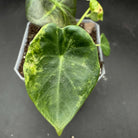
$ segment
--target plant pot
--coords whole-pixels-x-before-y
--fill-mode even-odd
[[[29,30],[31,26],[31,24],[29,21],[26,26],[25,32],[23,38],[19,52],[16,63],[14,67],[14,70],[19,77],[20,79],[24,81],[24,77],[21,74],[19,70],[20,66],[23,66],[22,63],[23,65],[22,61],[25,57],[24,58],[24,53],[26,45],[29,35]],[[84,22],[86,27],[85,29],[89,32],[92,28],[95,28],[96,34],[96,43],[99,44],[100,44],[100,26],[96,23],[88,19],[83,20],[83,24]],[[105,73],[105,69],[104,64],[103,55],[101,47],[97,47],[97,48],[99,55],[99,60],[101,68],[100,75],[98,81],[102,78]],[[78,21],[78,20],[79,19],[75,20]]]

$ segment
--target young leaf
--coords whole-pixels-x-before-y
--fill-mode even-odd
[[[92,19],[94,21],[99,21],[99,20],[103,21],[103,9],[99,2],[96,0],[90,0],[89,6],[91,11],[87,16],[88,17]]]
[[[109,42],[103,32],[101,35],[101,46],[103,53],[105,56],[109,56],[110,55],[110,51],[111,51]]]
[[[97,80],[98,80],[100,68],[99,63],[97,49],[92,39],[88,33],[80,27],[72,25],[68,26],[64,28],[59,28],[54,24],[48,24],[43,26],[39,32],[35,37],[31,43],[28,50],[25,60],[24,67],[25,83],[28,94],[38,110],[43,115],[46,120],[50,122],[53,127],[55,128],[58,135],[61,135],[63,130],[66,126],[72,119],[78,111],[89,95],[96,84]]]
[[[70,24],[74,24],[75,23],[75,19],[76,5],[76,0],[26,0],[26,14],[29,21],[37,25],[42,26],[48,23],[56,23],[58,26],[63,27]]]

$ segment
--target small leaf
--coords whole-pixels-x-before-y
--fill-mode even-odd
[[[58,135],[61,135],[63,130],[66,126],[72,119],[81,107],[96,84],[99,76],[100,68],[98,57],[97,48],[95,44],[89,34],[84,30],[80,27],[73,25],[68,26],[64,28],[60,28],[53,24],[48,24],[43,26],[33,40],[30,45],[25,59],[24,68],[25,83],[28,94],[38,110],[44,117],[56,130]]]
[[[111,51],[109,42],[103,32],[101,35],[101,46],[103,53],[105,56],[109,56],[110,55],[110,51]]]
[[[75,18],[76,8],[76,0],[26,0],[26,15],[28,20],[34,24],[41,26],[42,26],[48,23],[56,23],[58,26],[63,27],[70,24],[75,24],[76,22]]]
[[[99,20],[103,21],[103,9],[99,2],[96,0],[90,0],[90,3],[89,4],[91,12],[86,16],[90,18],[94,21],[99,21]]]

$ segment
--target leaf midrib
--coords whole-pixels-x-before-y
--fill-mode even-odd
[[[66,17],[64,16],[67,15],[67,14],[62,7],[63,6],[62,2],[65,0],[60,1],[59,3],[55,1],[52,0],[48,0],[55,5],[53,6],[53,8],[51,9],[52,10],[42,17],[42,18],[44,18],[49,15],[55,10],[56,7],[58,7],[62,12],[65,13],[63,14],[64,18],[66,20]],[[66,9],[68,9],[67,6]],[[66,6],[66,5],[63,5]],[[66,14],[64,15],[64,14]],[[61,6],[62,5],[62,6]]]
[[[57,90],[57,104],[58,102],[57,107],[57,114],[56,112],[57,122],[59,119],[58,120],[59,110],[59,106],[60,100],[59,102],[60,96],[60,87],[61,73],[63,64],[63,60],[64,58],[62,54],[60,57],[59,55],[59,65],[58,69],[59,67],[58,77]]]

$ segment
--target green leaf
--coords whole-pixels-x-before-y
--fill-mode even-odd
[[[75,24],[75,19],[76,5],[76,0],[26,0],[26,15],[29,21],[37,25],[42,26],[48,23],[56,23],[58,26],[63,27],[70,24]]]
[[[105,56],[109,56],[110,55],[110,51],[111,51],[109,42],[104,34],[102,32],[101,37],[101,46],[103,53]]]
[[[90,0],[89,6],[91,11],[87,16],[88,17],[92,19],[94,21],[99,21],[99,20],[103,21],[103,9],[99,2],[96,0]]]
[[[60,28],[53,24],[48,24],[43,26],[31,43],[28,50],[25,60],[24,67],[25,83],[28,94],[31,99],[39,111],[50,124],[55,128],[58,135],[61,135],[63,130],[66,126],[72,119],[78,111],[83,104],[90,93],[96,84],[99,76],[100,67],[99,64],[97,49],[92,39],[88,33],[80,27],[73,25],[68,26],[64,28]]]

